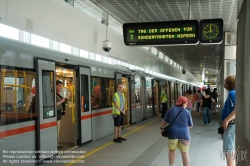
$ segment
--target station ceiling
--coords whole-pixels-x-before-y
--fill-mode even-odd
[[[138,22],[138,18],[140,19],[140,22],[169,21],[182,20],[189,20],[189,0],[140,0],[139,4],[140,8],[140,13],[138,17],[138,0],[88,0],[100,8],[108,13],[113,15],[117,20],[122,23],[133,22]],[[218,73],[219,68],[221,59],[224,53],[223,48],[224,43],[218,45],[200,45],[200,44],[193,46],[167,46],[155,47],[164,53],[169,57],[182,66],[185,66],[188,71],[200,78],[203,71],[210,82],[216,81],[216,76]],[[205,19],[222,18],[224,22],[224,32],[235,32],[237,27],[237,0],[191,0],[191,19],[198,20]],[[85,0],[76,0],[79,1],[87,1]]]

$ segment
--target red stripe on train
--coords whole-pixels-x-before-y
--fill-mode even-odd
[[[15,129],[3,131],[4,132],[0,132],[0,138],[2,138],[11,136],[21,134],[28,132],[34,131],[35,129],[35,125],[31,126],[29,126]]]
[[[108,110],[106,111],[94,113],[93,112],[92,117],[95,117],[108,114],[111,114],[112,110]],[[83,120],[91,118],[91,114],[87,115],[85,115],[81,116],[81,120]]]
[[[57,121],[53,121],[55,122],[51,122],[45,123],[40,125],[40,129],[43,129],[52,127],[57,126]]]
[[[23,127],[19,128],[10,130],[5,130],[7,131],[0,132],[0,138],[8,137],[11,136],[21,134],[28,132],[35,131],[35,125],[31,126]],[[54,122],[50,122],[46,123],[40,125],[40,129],[43,129],[52,127],[57,126],[57,122],[55,120]]]
[[[0,138],[9,137],[15,135],[22,134],[28,132],[35,131],[35,125],[33,125],[31,126],[23,127],[15,129],[9,130],[4,131],[0,132]],[[55,122],[51,122],[45,123],[40,125],[40,129],[44,129],[52,127],[57,126],[57,121],[53,121]],[[92,117],[95,117],[107,114],[111,114],[112,111],[110,110],[107,111],[95,113],[92,114]],[[91,118],[91,114],[87,115],[85,115],[81,117],[81,120],[87,119]]]

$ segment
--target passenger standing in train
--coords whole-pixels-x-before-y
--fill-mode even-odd
[[[186,97],[182,96],[181,95],[175,105],[168,111],[167,112],[165,117],[162,121],[161,128],[160,126],[161,132],[161,134],[166,124],[168,123],[168,124],[172,122],[176,116],[178,117],[174,121],[171,126],[171,130],[170,134],[168,138],[169,158],[169,166],[174,166],[175,156],[176,156],[176,152],[177,146],[180,151],[182,156],[183,166],[188,166],[189,164],[189,146],[191,138],[190,139],[190,134],[189,130],[193,125],[192,117],[191,116],[190,112],[186,109],[188,100]],[[178,116],[176,115],[181,111],[179,115]]]
[[[193,105],[194,101],[192,93],[192,90],[190,89],[188,90],[187,91],[187,95],[185,97],[188,99],[187,104],[187,108],[186,106],[187,110],[191,111],[190,112],[192,116],[193,114]]]
[[[122,84],[118,84],[117,87],[117,92],[114,94],[112,106],[113,106],[112,111],[112,113],[114,121],[114,137],[113,142],[122,143],[122,141],[126,141],[126,139],[121,137],[121,131],[122,127],[124,124],[124,115],[126,115],[125,101],[126,99],[123,93],[122,92]]]
[[[209,94],[211,92],[208,90],[209,89],[205,90],[205,96],[203,96],[200,104],[200,107],[203,113],[203,121],[204,125],[207,125],[211,123],[210,113],[211,111],[211,103],[214,101]]]
[[[161,99],[162,111],[161,118],[164,118],[167,110],[167,86],[164,86],[162,91],[161,94]]]
[[[225,154],[227,161],[227,166],[235,166],[235,116],[236,118],[235,112],[236,114],[235,105],[236,101],[235,84],[235,76],[233,75],[229,75],[225,78],[224,83],[224,87],[229,93],[227,98],[224,104],[221,115],[221,119],[223,123],[222,125],[224,130],[223,137],[223,150]]]
[[[65,102],[65,98],[60,98],[59,95],[56,95],[57,109],[57,131],[58,137],[57,135],[58,139],[58,148],[63,148],[63,147],[59,145],[59,136],[61,121],[61,114],[63,107],[63,103]],[[60,92],[62,88],[62,82],[58,80],[56,82],[56,93],[59,94],[60,94]]]

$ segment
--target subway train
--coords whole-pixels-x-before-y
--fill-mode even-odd
[[[126,100],[126,107],[127,113],[125,117],[125,127],[144,120],[161,113],[160,102],[160,94],[163,86],[167,85],[168,107],[173,106],[179,95],[183,95],[186,90],[194,87],[172,80],[166,80],[153,76],[149,76],[145,73],[140,71],[132,71],[127,68],[97,61],[49,49],[44,48],[26,43],[0,37],[0,104],[0,141],[1,153],[14,151],[22,153],[30,152],[37,157],[29,160],[37,161],[42,159],[38,157],[47,151],[46,155],[55,155],[58,148],[58,143],[63,146],[62,150],[72,149],[102,138],[113,133],[113,119],[111,113],[113,96],[116,91],[116,87],[118,83],[123,83],[123,90]],[[64,111],[66,115],[62,116],[58,141],[57,134],[56,87],[56,80],[60,80],[62,84],[60,95],[67,99]],[[0,155],[1,161],[5,161],[3,155]]]

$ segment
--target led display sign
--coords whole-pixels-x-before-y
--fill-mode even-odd
[[[124,42],[127,46],[153,45],[157,46],[158,45],[170,45],[193,44],[198,44],[199,40],[199,28],[198,21],[196,20],[186,20],[182,21],[175,21],[157,22],[127,23],[123,24],[123,28]]]

